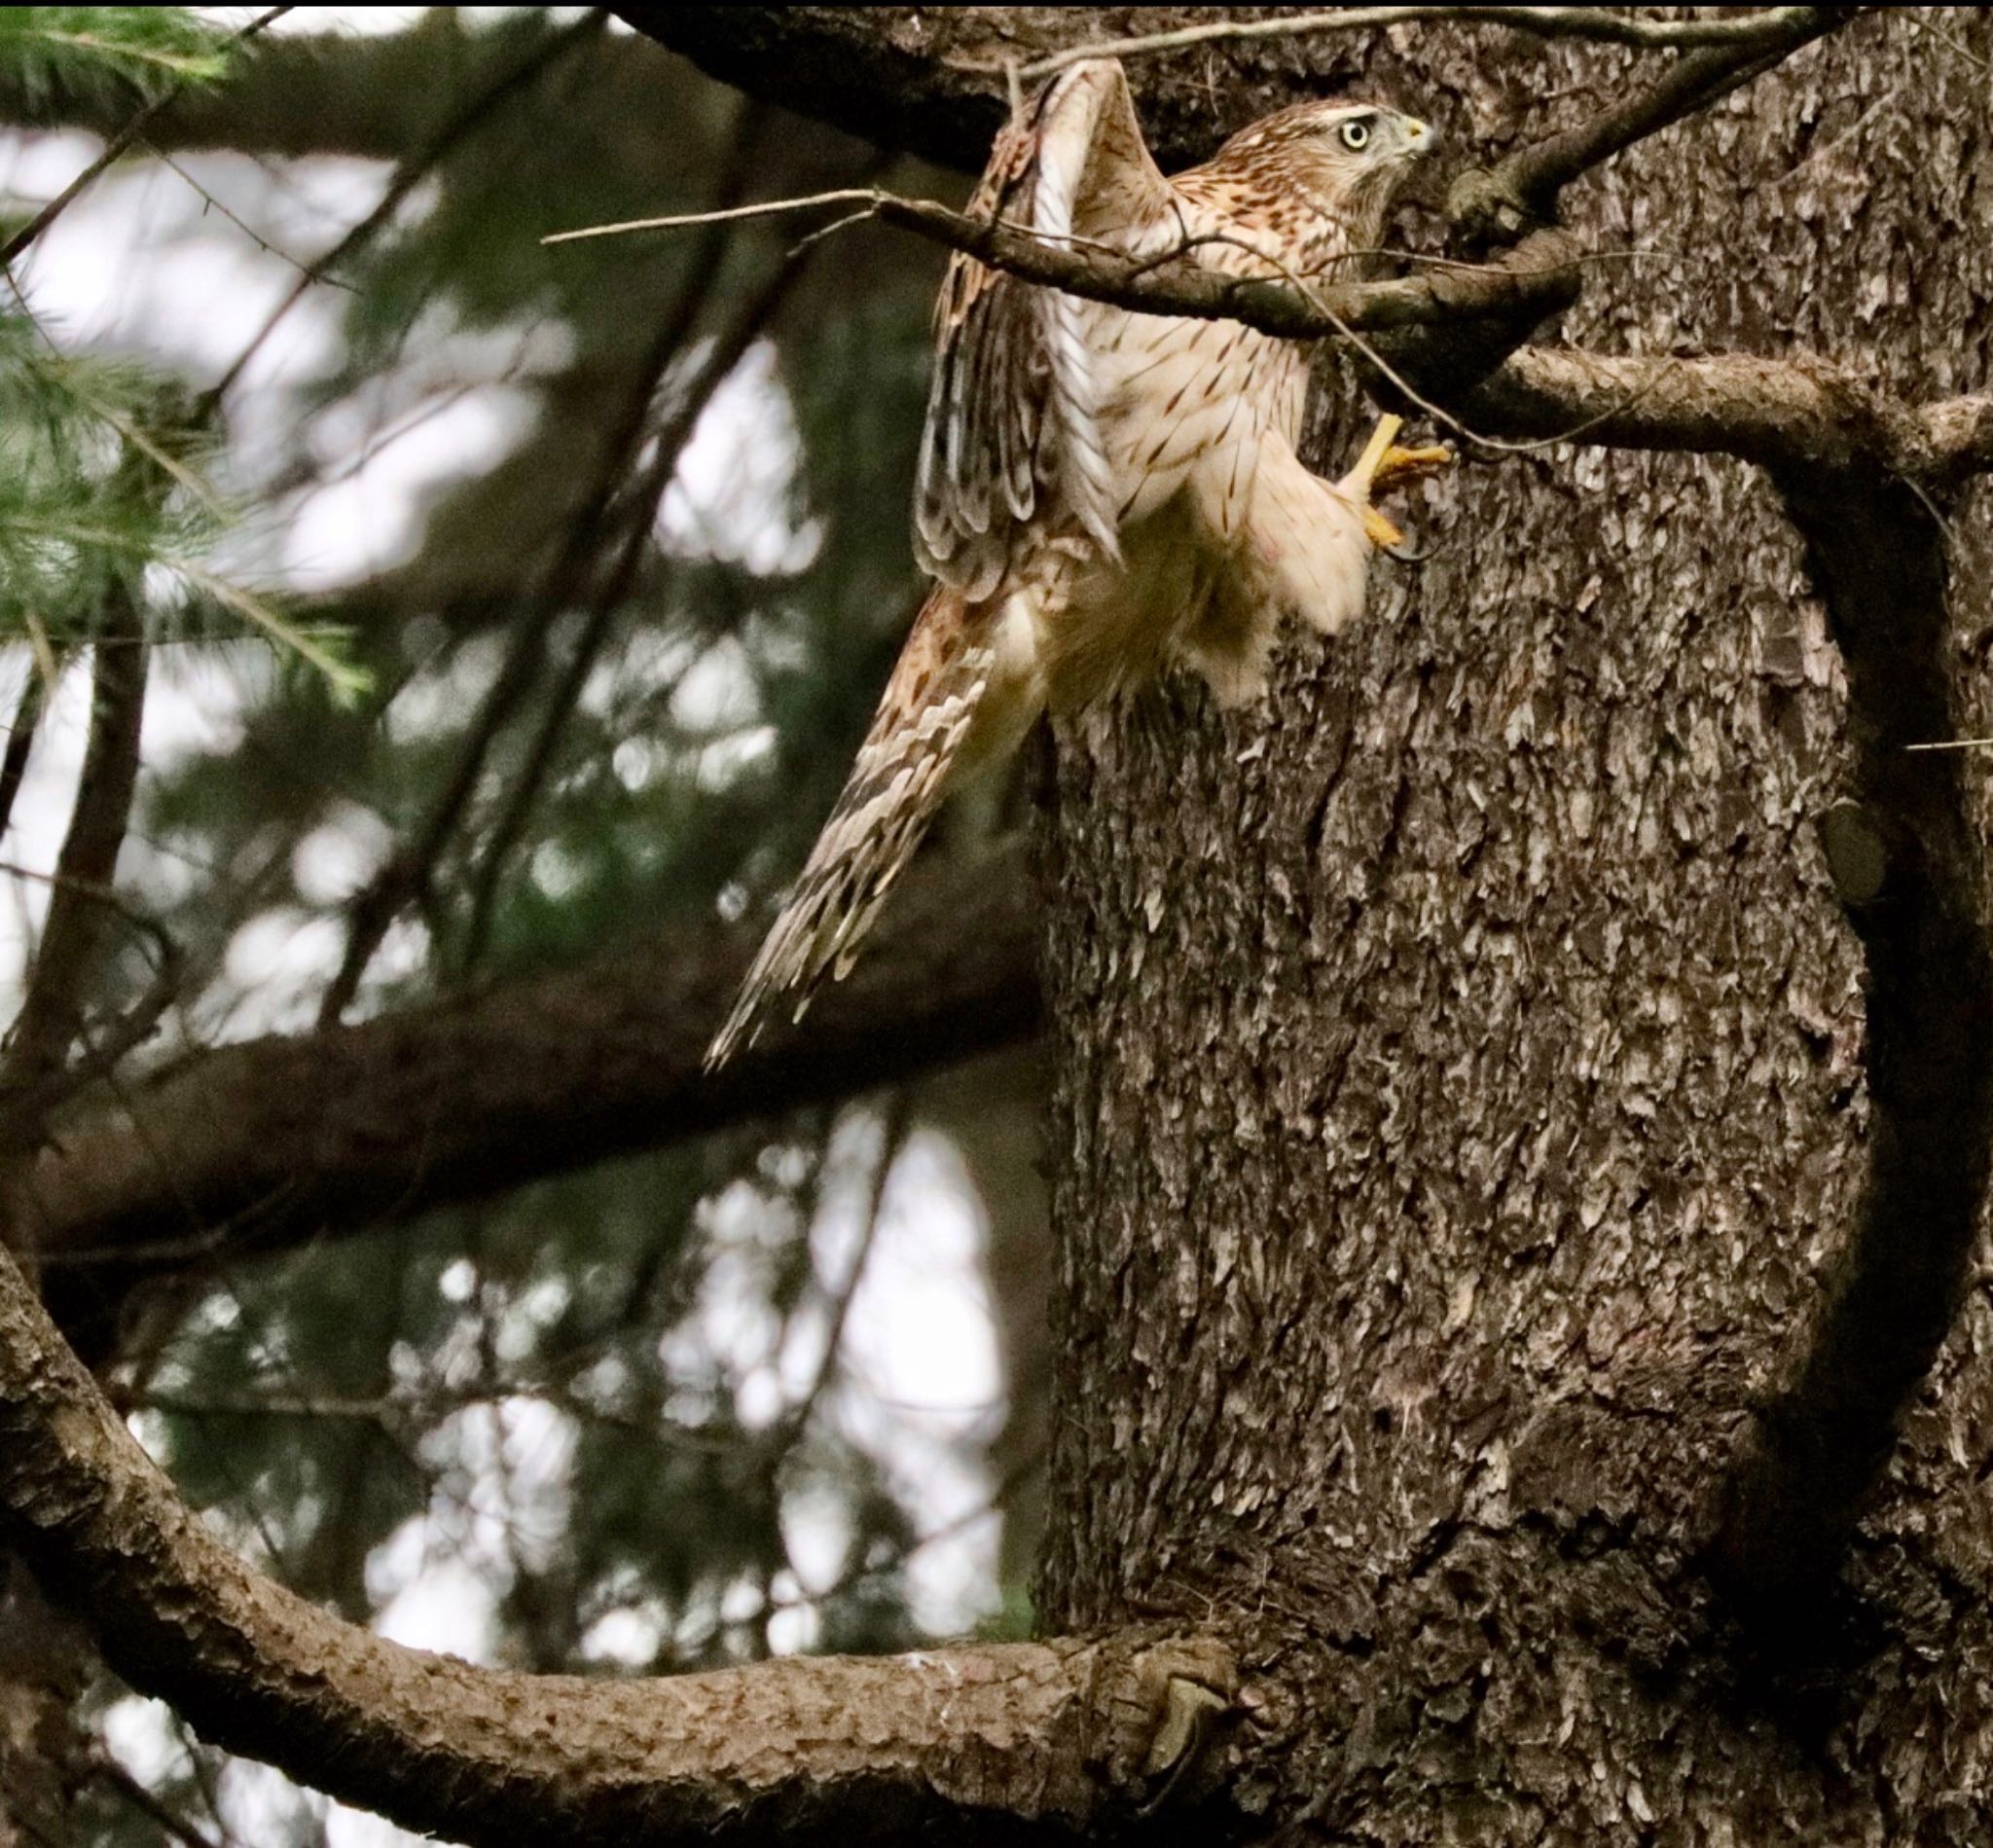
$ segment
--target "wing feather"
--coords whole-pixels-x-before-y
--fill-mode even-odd
[[[1025,283],[960,255],[951,263],[937,306],[936,363],[917,480],[915,542],[922,566],[972,598],[989,596],[1003,576],[1021,528],[1053,499],[1111,556],[1117,541],[1118,510],[1113,468],[1103,438],[1096,350],[1101,315],[1117,311]],[[1176,234],[1179,202],[1145,147],[1119,62],[1097,58],[1065,70],[998,137],[969,212],[1028,226],[1042,237],[1143,250]]]

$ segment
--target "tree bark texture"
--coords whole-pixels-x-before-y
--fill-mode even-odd
[[[1048,992],[1058,1033],[1059,1390],[1040,1615],[1053,1630],[1221,1611],[1260,1689],[1233,1799],[1274,1832],[1360,1841],[1967,1841],[1993,1816],[1993,1535],[1983,1475],[1993,1440],[1993,1317],[1973,1286],[1844,1557],[1790,1561],[1801,1620],[1769,1633],[1708,1565],[1760,1412],[1805,1371],[1818,1318],[1848,1294],[1872,1108],[1864,1033],[1864,944],[1880,925],[1843,911],[1818,835],[1835,797],[1872,785],[1852,746],[1847,676],[1816,587],[1825,550],[1888,543],[1827,515],[1804,542],[1774,484],[1739,461],[1554,448],[1467,464],[1412,517],[1425,564],[1378,571],[1369,615],[1330,646],[1294,641],[1267,708],[1219,715],[1189,691],[1061,730],[1047,836]],[[1604,351],[1813,352],[1917,399],[1983,385],[1993,286],[1993,151],[1983,71],[1901,20],[1866,19],[1573,189],[1567,215],[1595,250],[1649,253],[1594,268],[1569,338]],[[1479,157],[1596,109],[1629,80],[1629,53],[1512,42],[1436,22],[1392,31],[1357,87],[1430,115]],[[1950,510],[1949,695],[1967,732],[1984,732],[1984,492]],[[1888,680],[1892,627],[1907,638],[1933,587],[1875,572],[1866,587],[1867,674]],[[1954,15],[1946,26],[1986,55],[1985,21]],[[1967,762],[1975,832],[1987,818],[1976,761]]]

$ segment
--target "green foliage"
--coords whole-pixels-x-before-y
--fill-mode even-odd
[[[175,640],[253,631],[311,664],[343,699],[355,699],[369,683],[337,633],[296,625],[270,598],[216,569],[212,557],[231,529],[233,512],[207,479],[216,451],[210,407],[193,404],[179,383],[134,362],[65,354],[37,322],[29,300],[16,282],[11,305],[0,309],[0,639],[29,640],[47,667],[62,647],[88,641],[108,626]],[[171,8],[18,8],[0,11],[0,71],[35,99],[96,78],[128,82],[142,90],[215,80],[227,69],[226,36],[189,11]]]
[[[28,312],[0,313],[0,638],[26,639],[43,651],[88,642],[107,627],[141,630],[160,639],[200,639],[251,630],[311,664],[342,698],[356,698],[369,684],[365,671],[344,656],[343,635],[294,624],[271,598],[234,582],[211,562],[234,523],[232,511],[205,479],[213,449],[201,415],[186,411],[180,389],[130,364],[66,356],[51,348]]]
[[[172,7],[18,7],[0,8],[0,69],[34,104],[50,107],[61,94],[113,89],[144,96],[187,83],[211,83],[227,72],[229,31],[187,9]]]

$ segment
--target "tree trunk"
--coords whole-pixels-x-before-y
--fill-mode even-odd
[[[0,1500],[26,1554],[128,1676],[225,1743],[415,1824],[484,1841],[926,1839],[1105,1835],[1142,1806],[1154,1834],[1263,1842],[1978,1842],[1993,1812],[1993,1541],[1984,1484],[1993,1471],[1993,1305],[1959,1233],[1982,1233],[1993,1013],[1978,840],[1989,817],[1977,760],[1902,748],[1955,731],[1984,734],[1985,499],[1941,507],[1901,479],[1864,489],[1852,440],[1809,471],[1566,446],[1479,453],[1411,516],[1425,565],[1380,568],[1368,615],[1332,645],[1292,640],[1266,707],[1221,715],[1186,684],[1058,733],[1041,833],[1055,1061],[1056,1395],[1038,1618],[1051,1643],[924,1651],[888,1662],[775,1662],[649,1684],[522,1678],[417,1654],[339,1624],[251,1574],[175,1503],[0,1260]],[[1993,287],[1988,20],[1873,16],[1587,178],[1566,203],[1599,260],[1567,333],[1605,353],[1811,353],[1920,402],[1984,384]],[[1139,87],[1160,148],[1177,157],[1328,71],[1430,114],[1482,161],[1624,95],[1652,54],[1512,40],[1483,25],[1417,19],[1394,33],[1150,61]],[[990,64],[941,54],[979,34],[1051,32],[1051,14],[828,10],[656,9],[654,30],[851,116],[897,88],[918,144],[947,151]],[[1325,393],[1319,466],[1346,457],[1364,421],[1347,380]],[[815,33],[821,64],[781,63],[782,36]]]
[[[1293,641],[1268,707],[1221,715],[1192,690],[1060,731],[1046,842],[1048,990],[1057,1027],[1061,1361],[1040,1615],[1051,1634],[1160,1615],[1217,1623],[1270,1691],[1245,1730],[1239,1803],[1269,1830],[1361,1841],[1902,1841],[1980,1839],[1993,1805],[1993,1540],[1981,1480],[1993,1428],[1987,1294],[1973,1290],[1847,1554],[1793,1584],[1801,1621],[1771,1634],[1705,1570],[1735,1459],[1847,1262],[1867,1153],[1861,942],[1834,896],[1817,823],[1853,774],[1845,679],[1797,533],[1768,480],[1735,461],[1560,449],[1468,462],[1411,520],[1428,563],[1378,569],[1367,617],[1332,644]],[[1567,203],[1593,249],[1649,253],[1592,269],[1571,339],[1606,350],[1815,351],[1921,397],[1981,385],[1991,331],[1984,72],[1926,34],[1866,20],[1589,179]],[[1626,53],[1516,45],[1438,23],[1400,29],[1365,83],[1478,144],[1590,113],[1625,80]],[[1951,593],[1964,731],[1979,732],[1984,495],[1956,517]],[[1345,392],[1323,468],[1361,438]],[[1988,52],[1984,18],[1954,15],[1947,28]]]

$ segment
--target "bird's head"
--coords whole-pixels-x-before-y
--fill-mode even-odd
[[[1206,170],[1223,172],[1272,194],[1299,195],[1313,207],[1339,220],[1354,245],[1375,244],[1393,198],[1417,162],[1434,149],[1439,135],[1428,123],[1382,104],[1321,100],[1294,105],[1254,122],[1226,142]]]

